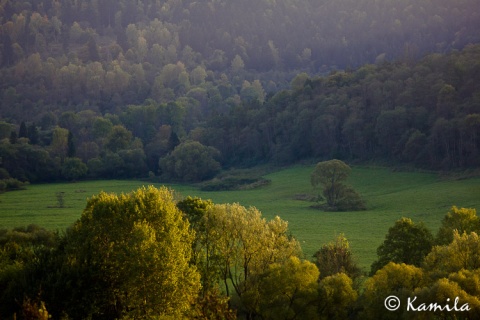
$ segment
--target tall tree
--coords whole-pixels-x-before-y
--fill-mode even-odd
[[[215,255],[217,268],[219,276],[219,281],[224,287],[228,296],[237,296],[240,300],[237,307],[251,316],[257,314],[259,303],[260,278],[268,271],[270,265],[277,263],[282,264],[286,263],[291,257],[300,255],[299,243],[288,235],[287,223],[278,217],[267,222],[256,208],[246,208],[237,204],[225,204],[223,205],[216,205],[204,216],[211,243],[211,253]]]
[[[55,157],[59,157],[63,162],[63,159],[67,156],[68,148],[68,135],[69,131],[66,129],[59,127],[53,128],[52,139],[49,149],[50,147],[50,153]]]
[[[143,318],[164,317],[180,318],[188,313],[200,288],[199,276],[194,267],[189,264],[191,256],[194,235],[180,210],[176,207],[172,191],[164,187],[158,189],[152,187],[142,188],[128,194],[121,195],[102,193],[89,199],[82,216],[68,232],[66,246],[68,266],[72,273],[80,275],[70,286],[73,296],[67,296],[73,304],[81,304],[76,307],[79,317],[96,316]],[[73,301],[75,297],[83,296],[83,300]]]
[[[61,169],[62,176],[66,179],[72,181],[82,178],[86,175],[88,170],[87,165],[82,162],[81,159],[77,158],[69,157],[64,162]]]
[[[222,168],[218,160],[220,156],[220,152],[216,149],[212,147],[208,147],[196,141],[187,141],[180,144],[167,156],[159,160],[159,165],[164,175],[171,178],[191,182],[204,180],[213,177]]]
[[[26,125],[24,121],[22,121],[20,125],[19,131],[18,138],[27,138],[28,136],[28,130]]]
[[[132,133],[122,125],[115,125],[110,131],[107,137],[106,142],[106,147],[113,152],[118,152],[116,151],[127,149],[131,145],[133,137]]]

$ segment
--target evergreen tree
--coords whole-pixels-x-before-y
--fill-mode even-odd
[[[28,138],[28,130],[26,125],[24,121],[22,121],[20,126],[19,131],[18,137],[21,138]]]

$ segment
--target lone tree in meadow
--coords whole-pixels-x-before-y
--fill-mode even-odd
[[[352,169],[347,164],[340,160],[334,159],[332,160],[317,163],[315,168],[311,175],[311,183],[314,188],[322,187],[322,193],[326,201],[325,209],[336,211],[361,210],[365,210],[366,208],[365,204],[358,193],[351,187],[344,184]]]

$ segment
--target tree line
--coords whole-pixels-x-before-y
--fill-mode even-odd
[[[378,260],[374,262],[369,276],[358,266],[347,239],[342,235],[320,248],[311,259],[303,255],[300,244],[288,231],[288,223],[277,217],[268,222],[257,209],[244,207],[237,204],[215,204],[210,201],[191,197],[176,199],[173,191],[166,188],[145,187],[127,194],[101,193],[90,198],[80,218],[63,233],[53,232],[34,226],[0,230],[0,314],[2,318],[33,319],[121,319],[142,318],[223,319],[369,319],[390,316],[393,320],[402,317],[423,319],[427,315],[473,318],[480,313],[479,286],[480,219],[474,209],[452,207],[443,219],[436,237],[421,223],[415,223],[407,218],[400,219],[389,230],[382,245],[377,250]],[[468,303],[468,309],[451,313],[447,310],[412,314],[403,309],[386,313],[384,298],[394,295],[405,301],[409,297],[416,297],[424,304],[437,303],[442,304],[459,299],[462,306]]]
[[[115,105],[115,112],[105,112],[88,106],[85,110],[65,111],[61,108],[35,113],[23,109],[26,105],[18,104],[13,108],[8,94],[3,98],[2,120],[0,124],[0,165],[2,180],[16,179],[20,182],[31,182],[80,179],[84,178],[151,177],[189,182],[210,179],[221,169],[233,166],[252,166],[260,163],[289,164],[305,159],[339,159],[351,161],[381,160],[394,165],[407,165],[433,170],[472,169],[479,165],[480,135],[479,72],[480,50],[478,45],[471,45],[462,50],[443,55],[437,54],[428,55],[417,63],[389,62],[363,66],[355,70],[333,72],[328,75],[312,77],[300,72],[290,83],[290,88],[266,95],[260,81],[246,82],[239,95],[230,96],[231,84],[208,83],[205,77],[203,84],[194,89],[195,96],[188,94],[172,101],[160,102],[154,99],[147,99],[141,104]],[[33,120],[16,123],[14,114],[21,109]],[[10,89],[11,97],[15,101],[15,89]],[[171,67],[178,71],[182,68],[177,64]]]

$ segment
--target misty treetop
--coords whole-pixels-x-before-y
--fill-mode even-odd
[[[252,95],[244,86],[258,79],[266,91],[271,92],[284,87],[293,76],[300,71],[316,74],[339,68],[357,67],[383,59],[413,61],[430,52],[445,53],[479,41],[478,5],[475,0],[455,1],[414,1],[406,0],[389,3],[370,0],[314,1],[287,0],[279,1],[152,1],[114,0],[96,1],[9,1],[3,1],[0,8],[1,22],[0,62],[2,76],[5,80],[1,87],[5,108],[15,109],[1,116],[14,118],[39,107],[51,109],[58,105],[76,110],[86,108],[113,112],[118,105],[142,103],[147,97],[167,102],[186,95],[200,101],[204,107],[211,105],[226,105],[222,101],[237,94]],[[257,95],[262,90],[255,85]]]
[[[4,42],[2,65],[13,64],[24,55],[28,56],[35,51],[46,56],[67,55],[72,52],[85,60],[98,61],[110,55],[114,60],[120,51],[136,62],[148,61],[154,52],[161,53],[156,62],[176,62],[177,56],[184,50],[193,60],[201,59],[210,70],[219,71],[226,69],[237,54],[243,61],[247,69],[259,70],[313,68],[335,65],[341,68],[361,65],[383,55],[393,59],[400,56],[415,57],[431,51],[441,52],[454,48],[458,49],[469,43],[478,42],[478,4],[475,0],[454,1],[410,1],[380,2],[371,0],[313,1],[308,0],[256,1],[252,0],[244,1],[211,0],[207,1],[183,1],[169,0],[160,2],[151,0],[139,2],[131,0],[79,1],[66,0],[53,2],[37,0],[25,1],[9,1],[2,2],[1,10]]]

